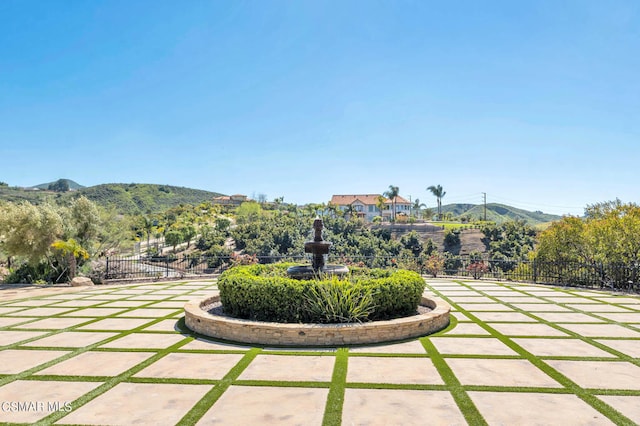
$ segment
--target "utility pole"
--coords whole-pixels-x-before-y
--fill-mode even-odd
[[[482,192],[483,196],[484,208],[484,220],[486,223],[487,219],[487,213],[486,196],[486,192]]]

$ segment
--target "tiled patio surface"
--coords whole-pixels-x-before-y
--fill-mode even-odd
[[[557,425],[640,424],[640,297],[580,289],[550,287],[506,282],[427,280],[427,292],[443,298],[452,305],[452,325],[438,334],[418,339],[380,345],[337,348],[297,348],[259,347],[201,338],[184,329],[181,308],[185,301],[216,293],[216,281],[200,281],[98,286],[84,289],[0,289],[0,422],[24,424],[114,424],[187,425],[191,424],[366,425]]]

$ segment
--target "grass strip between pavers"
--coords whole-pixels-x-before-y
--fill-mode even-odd
[[[431,360],[444,381],[447,388],[451,393],[457,406],[461,411],[468,424],[480,426],[488,424],[475,405],[460,382],[455,375],[435,346],[427,337],[419,339],[426,351],[431,355]]]
[[[540,370],[552,378],[599,412],[604,415],[617,424],[634,424],[634,422],[612,407],[600,400],[590,391],[581,387],[570,379],[543,361],[541,358],[534,355],[516,343],[508,337],[499,332],[467,310],[465,309],[437,290],[432,288],[432,290],[460,312],[465,315],[478,325],[531,363]],[[505,391],[522,392],[522,387],[501,387]],[[497,302],[510,307],[522,313],[529,313],[507,303],[497,300]],[[563,328],[554,324],[539,320],[541,322],[545,323],[563,331]],[[470,288],[472,288],[463,282],[458,282],[458,284]],[[476,289],[472,289],[486,296],[488,294]],[[571,333],[576,336],[589,341],[589,340],[575,333]],[[435,348],[431,342],[426,339],[422,339],[426,342]],[[547,301],[547,303],[556,303],[551,301]],[[544,393],[548,392],[545,387]]]
[[[245,355],[210,391],[205,394],[177,424],[182,426],[195,425],[215,403],[257,356],[261,352],[261,348],[252,348]]]
[[[348,366],[348,358],[349,356],[347,348],[339,348],[335,354],[335,361],[333,373],[323,417],[323,426],[337,426],[341,425],[342,419],[342,415],[345,393],[346,381]]]

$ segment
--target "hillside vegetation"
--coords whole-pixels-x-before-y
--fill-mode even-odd
[[[135,213],[160,212],[182,204],[196,205],[220,195],[220,193],[188,188],[165,185],[145,184],[104,184],[81,189],[76,192],[84,196],[102,206],[109,208],[115,208],[118,212],[131,214]]]
[[[533,212],[501,204],[493,203],[489,203],[487,206],[486,220],[499,224],[515,220],[521,220],[531,226],[535,226],[541,224],[560,220],[561,216],[545,213],[538,211]],[[466,217],[472,220],[484,219],[484,206],[471,204],[449,204],[441,206],[443,214],[450,213],[455,217]]]
[[[135,214],[151,212],[161,212],[181,204],[189,204],[196,205],[220,195],[220,193],[188,188],[165,185],[132,183],[128,184],[114,183],[116,184],[105,184],[89,187],[80,187],[79,189],[62,193],[58,192],[43,190],[26,189],[6,186],[0,186],[0,201],[10,201],[15,202],[28,201],[34,204],[41,204],[47,200],[59,204],[66,204],[83,195],[97,204],[109,210],[114,209],[119,213],[128,214]]]

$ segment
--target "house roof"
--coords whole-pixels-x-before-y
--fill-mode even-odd
[[[357,201],[361,202],[362,204],[369,205],[376,205],[381,194],[347,194],[345,195],[333,195],[330,202],[335,205],[349,205]],[[408,201],[402,197],[398,196],[396,198],[396,204],[409,204],[409,201]],[[385,198],[385,199],[389,204],[391,201]]]

